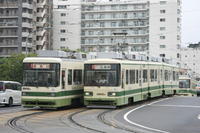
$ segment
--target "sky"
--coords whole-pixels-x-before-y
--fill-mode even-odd
[[[182,46],[188,46],[189,43],[196,43],[200,42],[200,0],[182,0]]]

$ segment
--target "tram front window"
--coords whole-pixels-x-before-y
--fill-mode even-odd
[[[190,80],[179,80],[179,88],[190,88]]]
[[[24,72],[23,81],[23,85],[28,86],[34,86],[39,87],[37,86],[46,87],[57,87],[59,84],[60,79],[59,76],[60,65],[58,64],[53,63],[49,64],[43,64],[29,63],[25,63],[24,66]]]
[[[100,67],[94,68],[96,67],[93,67],[98,65],[94,65],[89,67],[86,66],[85,69],[86,67],[85,74],[85,86],[118,86],[119,84],[119,65],[109,65],[112,66],[106,69],[105,68],[103,69],[99,69],[102,67],[98,68]]]

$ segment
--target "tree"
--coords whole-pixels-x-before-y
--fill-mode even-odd
[[[22,83],[23,77],[23,60],[26,56],[27,55],[21,54],[15,54],[10,57],[1,59],[0,62],[0,80],[19,81],[18,82]],[[27,56],[28,57],[37,56],[34,54],[30,54],[28,55]]]

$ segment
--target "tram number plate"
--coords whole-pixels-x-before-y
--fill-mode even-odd
[[[97,93],[97,95],[107,95],[104,93]]]

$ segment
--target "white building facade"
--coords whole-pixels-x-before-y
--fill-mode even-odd
[[[83,0],[81,10],[82,8],[81,17],[81,48],[85,51],[89,52],[98,51],[118,51],[122,50],[128,53],[139,53],[157,57],[161,56],[170,59],[175,59],[179,58],[178,48],[180,47],[181,41],[180,35],[181,33],[181,4],[180,0],[134,0],[130,1],[118,0],[107,0],[103,1],[89,0]]]
[[[181,67],[186,69],[192,72],[191,74],[194,76],[200,77],[200,48],[182,48],[180,54],[181,52]]]
[[[81,20],[80,15],[81,11],[80,6],[80,0],[53,0],[53,48],[54,50],[67,49],[73,50],[80,49],[80,22]]]

